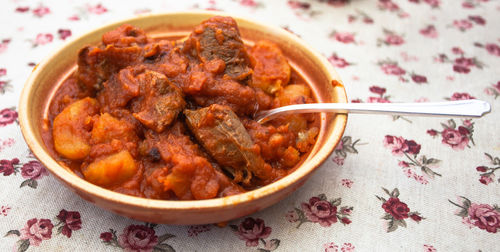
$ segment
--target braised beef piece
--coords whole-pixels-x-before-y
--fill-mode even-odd
[[[186,104],[184,100],[182,91],[164,75],[160,73],[148,70],[145,70],[144,73],[139,74],[136,78],[140,88],[140,95],[131,102],[131,109],[133,113],[133,116],[145,126],[157,132],[161,132],[176,119],[178,114],[183,110]]]
[[[203,22],[195,28],[193,32],[185,42],[183,50],[186,53],[197,58],[203,63],[207,63],[215,59],[221,59],[225,64],[225,69],[224,73],[236,80],[243,80],[253,72],[249,66],[249,59],[242,40],[241,39],[238,27],[234,19],[227,17],[215,16]]]
[[[127,24],[124,24],[115,30],[105,33],[102,38],[103,44],[96,46],[87,46],[81,49],[78,54],[78,68],[76,75],[81,86],[93,91],[101,89],[103,82],[109,79],[111,75],[128,66],[139,64],[143,61],[143,46],[148,42],[144,32],[140,29]]]
[[[261,156],[259,147],[253,141],[238,117],[229,107],[214,104],[210,106],[196,110],[185,110],[186,122],[189,128],[204,148],[221,166],[232,174],[236,183],[242,182],[245,185],[249,185],[253,175],[261,179],[269,179],[273,176],[271,166],[264,161]]]

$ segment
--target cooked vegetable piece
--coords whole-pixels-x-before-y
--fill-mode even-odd
[[[290,78],[291,70],[287,60],[277,45],[269,41],[262,40],[256,43],[249,51],[251,62],[253,69],[252,81],[250,83],[251,86],[259,88],[268,93],[272,94],[278,91],[288,83]]]
[[[210,154],[218,163],[234,175],[236,182],[243,182],[243,184],[249,184],[253,174],[261,179],[270,180],[273,176],[270,165],[265,162],[260,155],[258,146],[254,144],[245,128],[237,116],[229,107],[214,104],[208,107],[196,110],[185,110],[186,121],[188,126],[198,140]]]
[[[137,166],[131,154],[126,150],[121,151],[121,152],[107,156],[101,159],[98,159],[91,163],[86,167],[82,168],[82,172],[86,180],[92,183],[103,186],[109,186],[119,184],[127,180],[133,176],[137,170]]]
[[[310,97],[311,93],[310,89],[306,85],[298,84],[291,84],[284,87],[281,91],[277,93],[276,98],[276,102],[278,103],[274,106],[277,107],[295,104],[300,104],[312,102],[312,100]]]
[[[54,147],[56,151],[64,157],[73,160],[80,160],[85,158],[89,154],[91,146],[89,144],[90,132],[92,125],[91,116],[95,115],[98,112],[99,108],[96,100],[90,97],[86,97],[71,104],[55,117],[53,124],[53,131]]]
[[[198,58],[202,63],[208,63],[215,59],[220,59],[224,61],[225,65],[225,74],[236,80],[243,80],[252,73],[249,63],[249,59],[242,40],[241,39],[238,27],[234,19],[227,17],[215,16],[203,22],[194,29],[194,31],[186,41],[183,50]]]
[[[186,104],[183,97],[182,91],[174,84],[168,80],[166,76],[157,72],[146,70],[144,73],[137,76],[137,80],[140,84],[140,94],[138,98],[134,100],[132,106],[133,116],[147,127],[157,132],[161,132],[162,131],[175,120],[179,112],[183,109]]]

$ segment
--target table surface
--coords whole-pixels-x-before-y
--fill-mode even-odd
[[[500,239],[500,139],[499,120],[500,88],[500,2],[491,0],[374,0],[256,1],[252,0],[172,1],[37,1],[5,0],[0,9],[0,161],[0,250],[63,251],[241,251],[497,251]],[[475,98],[487,101],[492,105],[492,113],[478,119],[395,117],[384,115],[350,115],[342,142],[302,188],[276,205],[247,217],[231,221],[225,228],[212,225],[192,226],[174,226],[143,223],[107,212],[83,200],[62,185],[33,157],[23,140],[17,120],[16,108],[23,84],[36,64],[67,40],[110,22],[144,13],[188,10],[215,9],[248,17],[284,28],[301,37],[330,60],[344,80],[350,102],[426,102]]]

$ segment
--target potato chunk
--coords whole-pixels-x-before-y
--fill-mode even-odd
[[[71,104],[63,110],[60,114],[55,117],[53,124],[53,132],[54,146],[56,151],[63,156],[69,159],[76,160],[80,160],[84,158],[88,155],[91,148],[89,144],[90,136],[90,132],[92,125],[91,116],[95,115],[98,112],[99,108],[96,100],[90,97],[86,97]]]
[[[108,186],[121,183],[129,179],[135,174],[137,170],[137,166],[131,154],[126,150],[124,150],[118,153],[113,154],[102,159],[96,160],[90,164],[86,167],[81,170],[86,180],[94,184],[102,186]]]

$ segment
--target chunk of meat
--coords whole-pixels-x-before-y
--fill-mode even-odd
[[[128,47],[116,47],[112,44],[105,47],[103,46],[96,47],[92,46],[88,46],[81,49],[78,54],[78,67],[76,75],[81,86],[93,91],[101,89],[104,81],[108,80],[113,73],[117,73],[121,69],[131,65],[135,65],[143,61],[143,51],[141,47],[135,45]]]
[[[139,96],[139,84],[136,79],[136,75],[144,71],[141,69],[130,67],[128,67],[121,70],[116,74],[112,75],[110,79],[103,84],[103,88],[97,96],[99,103],[105,107],[104,111],[109,111],[117,108],[121,108],[125,107],[130,100],[135,97]]]
[[[149,41],[143,30],[127,24],[124,24],[116,29],[108,32],[103,35],[102,40],[103,44],[97,46],[88,46],[81,49],[78,54],[78,69],[76,75],[81,85],[90,90],[100,90],[104,81],[108,80],[111,75],[117,72],[121,69],[128,66],[137,64],[142,62],[144,58],[143,46]]]
[[[228,107],[215,104],[208,107],[196,110],[185,110],[186,122],[191,131],[211,156],[224,168],[229,170],[234,176],[234,181],[248,185],[253,175],[263,180],[273,179],[272,169],[270,165],[265,162],[260,155],[260,150],[258,146],[254,144],[251,138],[235,113]]]
[[[250,83],[251,86],[261,89],[267,93],[272,94],[278,91],[288,83],[290,79],[291,69],[287,60],[278,46],[272,42],[263,40],[256,43],[249,51],[252,66],[253,70],[252,79]]]
[[[157,72],[146,70],[145,72],[137,76],[137,80],[140,84],[140,95],[133,102],[131,108],[134,117],[144,125],[149,128],[157,132],[161,132],[176,119],[178,114],[182,111],[186,104],[184,100],[182,91],[165,76]]]
[[[56,151],[64,157],[73,160],[80,160],[85,158],[90,152],[90,131],[92,128],[92,116],[99,112],[99,108],[98,103],[94,98],[86,97],[71,104],[55,117],[53,124],[53,131],[54,147]]]
[[[94,184],[107,187],[119,184],[124,182],[132,177],[136,173],[137,169],[137,165],[133,157],[126,149],[121,152],[107,156],[101,159],[98,159],[91,163],[87,166],[82,169],[82,172],[86,180]]]
[[[228,106],[238,115],[252,115],[260,110],[267,109],[271,106],[272,98],[259,89],[255,89],[251,87],[243,85],[233,80],[227,79],[212,79],[209,78],[200,80],[194,79],[192,83],[196,83],[196,81],[203,81],[200,92],[193,96],[192,99],[200,106],[205,107],[214,104],[218,104]],[[200,78],[206,78],[206,74],[199,74]]]
[[[238,27],[234,19],[227,17],[215,16],[203,22],[195,28],[193,32],[185,42],[183,51],[188,54],[198,58],[201,62],[206,64],[215,59],[221,59],[225,64],[225,69],[224,73],[236,80],[242,80],[248,77],[253,72],[249,66],[249,58],[240,35]]]

